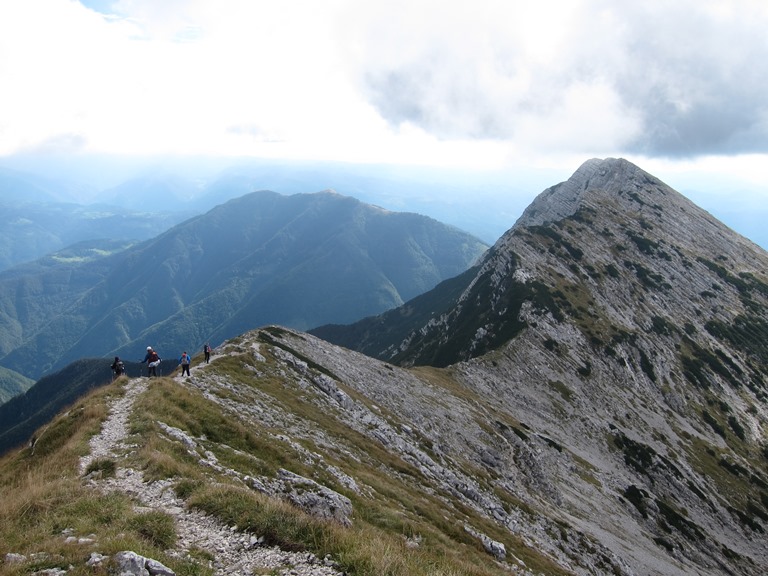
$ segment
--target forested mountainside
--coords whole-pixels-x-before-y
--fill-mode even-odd
[[[264,191],[237,198],[176,226],[153,239],[95,258],[91,245],[60,252],[0,274],[0,365],[34,379],[84,357],[119,355],[139,361],[147,345],[153,345],[166,359],[177,358],[183,350],[198,351],[206,341],[217,342],[270,322],[303,329],[329,322],[348,322],[392,308],[469,267],[488,246],[467,233],[417,214],[391,212],[330,192],[286,196]]]
[[[34,384],[34,381],[15,372],[0,367],[0,406],[14,396],[23,392]]]

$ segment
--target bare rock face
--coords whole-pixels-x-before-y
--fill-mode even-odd
[[[585,197],[590,191],[596,189],[609,193],[625,186],[627,181],[643,172],[631,163],[621,160],[606,160],[592,159],[585,162],[568,181],[553,186],[541,193],[523,213],[516,223],[516,227],[535,226],[564,219],[575,214],[585,201]]]
[[[766,571],[768,552],[764,532],[768,526],[768,428],[768,253],[722,224],[662,182],[623,159],[589,160],[567,181],[543,192],[472,272],[390,312],[348,327],[355,340],[345,338],[342,329],[312,331],[381,359],[407,366],[444,366],[464,394],[473,396],[483,409],[451,408],[451,413],[466,415],[455,420],[412,399],[396,412],[425,423],[447,455],[472,462],[495,477],[491,484],[524,499],[542,516],[535,522],[493,509],[491,493],[477,486],[462,492],[510,529],[528,533],[539,522],[567,526],[561,538],[545,539],[544,548],[575,563],[585,563],[584,546],[599,541],[614,570],[640,574],[759,574]]]
[[[114,559],[117,573],[121,576],[175,576],[174,572],[156,560],[142,556],[132,551],[124,551],[116,554]]]
[[[316,517],[335,521],[346,526],[351,525],[352,505],[349,499],[335,491],[310,479],[286,470],[280,470],[278,477],[283,483],[285,487],[283,494],[292,503]]]

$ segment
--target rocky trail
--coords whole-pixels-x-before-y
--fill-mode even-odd
[[[166,553],[181,558],[191,558],[190,550],[202,550],[214,558],[209,564],[216,575],[250,575],[264,571],[282,575],[301,576],[333,576],[341,574],[330,559],[322,559],[310,553],[287,552],[275,547],[263,546],[259,535],[243,533],[201,512],[185,508],[183,501],[174,494],[172,480],[145,482],[141,470],[119,467],[114,477],[105,478],[89,477],[87,481],[96,490],[124,492],[134,500],[137,511],[145,512],[155,510],[171,515],[176,523],[177,538],[176,547]],[[112,458],[120,462],[119,456],[133,448],[126,441],[128,434],[128,421],[136,399],[148,388],[149,380],[143,377],[127,381],[125,395],[114,402],[99,434],[90,439],[91,453],[80,461],[80,472],[84,473],[92,461],[101,458]],[[131,571],[131,566],[137,566],[136,574],[171,574],[170,570],[155,561],[128,552],[120,560],[122,572]],[[92,561],[103,561],[103,557],[93,553]]]

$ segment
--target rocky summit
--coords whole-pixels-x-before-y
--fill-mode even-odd
[[[762,575],[768,573],[768,349],[768,253],[730,230],[657,179],[625,160],[589,160],[566,182],[544,191],[475,267],[390,312],[347,326],[325,326],[310,334],[270,325],[218,345],[209,365],[195,357],[189,378],[121,379],[87,396],[38,433],[30,446],[6,456],[1,463],[0,552],[7,554],[3,572],[81,569],[89,557],[108,567],[130,558],[177,573],[381,574],[404,575]]]

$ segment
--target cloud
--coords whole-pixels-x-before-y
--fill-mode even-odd
[[[758,0],[651,2],[616,2],[597,0],[569,3],[543,0],[533,8],[526,3],[478,0],[468,9],[435,2],[401,3],[391,11],[398,19],[376,14],[359,38],[366,56],[360,60],[361,85],[373,106],[393,125],[413,124],[442,138],[481,138],[518,140],[531,137],[532,123],[548,133],[535,139],[547,147],[559,141],[585,153],[598,149],[674,157],[768,151],[768,101],[765,97],[765,80],[768,76],[768,4]],[[580,148],[574,140],[573,128],[591,124]],[[590,103],[583,98],[589,94],[598,95]]]
[[[86,149],[87,145],[87,140],[82,134],[68,133],[64,133],[54,135],[27,149],[22,151],[27,154],[35,154],[39,153],[46,154],[72,154],[80,152]]]
[[[44,144],[63,134],[78,134],[87,149],[120,153],[273,154],[359,160],[449,162],[474,154],[487,157],[492,143],[496,158],[513,156],[638,154],[648,157],[700,157],[713,154],[733,155],[768,151],[768,101],[764,96],[764,79],[768,77],[768,5],[762,0],[694,0],[627,2],[604,0],[480,0],[452,2],[441,0],[394,0],[384,3],[349,0],[285,0],[277,3],[242,0],[36,0],[4,0],[0,10],[0,155]]]
[[[749,0],[730,2],[681,2],[664,4],[662,9],[654,3],[622,5],[627,30],[624,43],[629,65],[615,74],[615,85],[623,101],[643,117],[643,129],[628,145],[628,149],[653,155],[692,156],[707,154],[733,154],[768,151],[768,104],[765,81],[768,76],[768,46],[765,31],[768,27],[768,4]]]
[[[325,135],[350,134],[344,120],[358,121],[350,130],[359,130],[376,114],[361,100],[344,88],[344,78],[335,69],[337,44],[327,39],[335,10],[325,13],[320,5],[312,2],[258,3],[240,0],[155,2],[123,0],[109,4],[88,2],[88,6],[69,0],[44,0],[34,3],[19,0],[0,3],[0,128],[0,154],[32,147],[59,133],[83,133],[91,150],[145,154],[171,152],[225,154],[263,152],[259,145],[280,140],[318,142]],[[232,126],[259,126],[267,139],[244,138]]]

